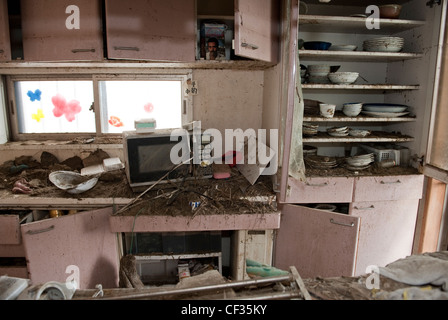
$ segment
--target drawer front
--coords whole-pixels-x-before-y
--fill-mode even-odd
[[[327,177],[323,178],[319,177],[307,178],[306,182],[299,181],[291,178],[288,179],[288,188],[286,198],[286,203],[323,203],[334,202],[339,203],[352,201],[354,179],[345,177]]]
[[[11,215],[0,215],[0,244],[20,244],[21,242],[20,224],[18,215]]]
[[[354,188],[353,201],[359,202],[360,201],[396,200],[415,199],[421,199],[423,190],[424,175],[408,175],[404,176],[390,176],[368,177],[357,177],[354,181]]]

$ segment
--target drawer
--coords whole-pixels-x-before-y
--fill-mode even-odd
[[[353,200],[354,202],[367,201],[390,200],[422,199],[424,175],[407,175],[405,176],[390,176],[368,177],[357,177],[354,181],[354,189]]]
[[[5,257],[25,257],[25,251],[24,246],[22,241],[20,244],[11,244],[13,245],[5,244],[0,244],[0,258]]]
[[[21,238],[20,227],[21,223],[25,223],[32,220],[32,211],[19,211],[15,212],[14,210],[5,210],[0,212],[0,245],[4,244],[11,245],[21,244]]]
[[[306,182],[299,181],[290,177],[288,180],[288,188],[286,198],[286,203],[320,203],[324,202],[326,203],[333,202],[337,203],[350,202],[352,201],[354,179],[345,177],[319,177],[307,178]]]

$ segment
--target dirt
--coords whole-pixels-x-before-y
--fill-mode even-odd
[[[276,211],[275,198],[270,177],[261,176],[253,186],[239,172],[236,168],[232,168],[230,178],[220,180],[212,179],[199,179],[159,184],[146,190],[135,192],[129,186],[124,169],[106,172],[101,174],[97,183],[93,188],[81,194],[71,194],[56,187],[48,178],[51,172],[61,170],[79,172],[82,167],[96,163],[101,163],[102,159],[110,157],[105,152],[98,150],[87,159],[82,160],[77,157],[70,158],[60,163],[48,153],[44,153],[39,161],[27,156],[19,157],[12,161],[7,161],[0,166],[0,188],[7,192],[25,194],[30,197],[63,198],[128,198],[135,202],[119,214],[126,215],[144,214],[149,215],[176,215],[213,214],[236,213],[263,213]],[[31,192],[26,192],[14,189],[18,181],[27,186]],[[247,197],[263,197],[261,201],[247,200]],[[196,204],[197,208],[192,208],[192,204]]]
[[[47,152],[42,153],[42,158],[38,161],[28,156],[19,157],[12,161],[7,161],[0,166],[0,188],[6,192],[26,194],[30,197],[63,198],[125,198],[132,199],[130,204],[119,215],[170,215],[175,216],[205,214],[248,213],[261,214],[277,211],[271,177],[267,176],[261,176],[253,186],[239,172],[234,166],[231,171],[231,177],[227,179],[198,179],[181,182],[172,182],[149,187],[145,190],[133,191],[128,183],[124,169],[107,172],[101,174],[97,183],[93,188],[81,194],[74,195],[58,188],[48,179],[49,174],[54,171],[62,170],[79,172],[82,167],[102,162],[103,159],[109,157],[107,153],[97,150],[84,160],[74,157],[61,162]],[[403,167],[381,168],[373,164],[370,168],[358,171],[352,171],[342,167],[327,169],[320,169],[306,168],[306,176],[313,177],[343,176],[341,177],[361,176],[401,175],[416,174],[416,169]],[[29,193],[14,188],[19,180],[28,187]]]

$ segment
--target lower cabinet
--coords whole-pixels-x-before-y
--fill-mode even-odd
[[[324,203],[333,203],[339,208],[343,208],[342,213],[313,208],[316,205],[304,204],[284,204],[281,209],[281,222],[275,241],[274,266],[284,269],[294,265],[303,278],[321,277],[352,276],[368,273],[367,266],[384,266],[398,259],[411,255],[419,203],[422,196],[423,184],[423,175],[410,175],[410,176],[360,177],[354,179],[352,201],[345,205],[325,193],[319,194]],[[326,185],[332,185],[331,180]],[[308,194],[303,197],[309,198]]]
[[[113,288],[118,287],[119,253],[116,233],[110,231],[109,219],[113,208],[97,209],[53,218],[33,221],[28,223],[24,222],[17,225],[16,232],[12,233],[9,242],[16,242],[12,244],[0,244],[0,257],[21,257],[26,260],[26,267],[12,269],[6,266],[0,267],[2,274],[30,279],[33,284],[43,284],[50,281],[65,282],[75,280],[80,289],[93,289],[97,284],[101,284],[104,288]],[[12,220],[12,216],[4,216],[2,220]],[[9,225],[9,230],[14,229]],[[3,238],[3,243],[8,242]]]
[[[50,281],[65,282],[75,280],[80,289],[93,289],[97,284],[101,284],[104,288],[113,288],[118,287],[119,253],[116,233],[111,232],[109,220],[112,213],[112,207],[59,216],[54,218],[48,218],[48,210],[6,210],[0,214],[0,275],[4,275],[30,279],[33,284],[43,284]]]

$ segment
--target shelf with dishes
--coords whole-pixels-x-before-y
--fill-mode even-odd
[[[379,142],[384,143],[397,143],[410,142],[415,141],[413,137],[394,132],[374,131],[359,129],[354,129],[347,126],[342,126],[338,127],[331,127],[325,132],[321,131],[313,135],[303,135],[303,143],[334,143],[338,142],[351,143],[375,143]]]
[[[416,59],[420,59],[424,55],[420,53],[389,52],[372,52],[364,51],[330,50],[308,50],[300,49],[299,52],[299,57],[304,60],[311,61],[324,61],[322,60],[331,61],[366,62],[390,62],[408,60]]]
[[[367,17],[337,16],[315,15],[299,15],[299,31],[302,32],[338,33],[381,34],[393,34],[420,27],[425,25],[425,21],[399,19],[387,19],[381,18],[379,21],[379,29],[372,28],[368,28],[369,21]]]

